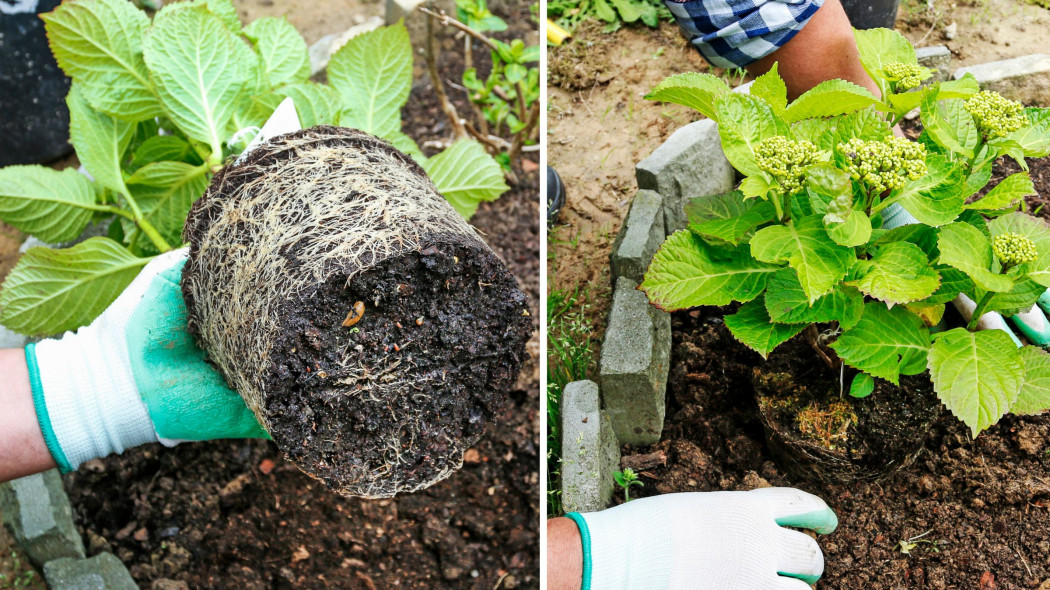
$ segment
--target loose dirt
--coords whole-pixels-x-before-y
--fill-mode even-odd
[[[925,448],[913,465],[881,483],[815,483],[789,476],[773,462],[757,415],[752,378],[754,370],[769,371],[772,367],[733,338],[722,322],[723,309],[701,308],[672,315],[674,345],[663,441],[650,447],[624,449],[626,455],[664,450],[668,464],[642,472],[640,496],[687,491],[742,490],[770,485],[798,487],[824,497],[839,516],[839,531],[819,539],[825,554],[826,572],[817,589],[949,589],[1014,590],[1039,588],[1050,576],[1050,416],[1007,417],[973,441],[964,425],[946,412],[927,432]],[[1050,196],[1050,160],[1030,161],[1038,192]],[[1016,170],[1016,165],[1000,161],[995,171],[998,179]],[[1046,196],[1028,199],[1030,211],[1046,204]],[[1050,213],[1044,206],[1038,213],[1046,220]],[[879,391],[869,399],[879,403]]]

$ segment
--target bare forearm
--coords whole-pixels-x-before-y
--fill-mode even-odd
[[[0,349],[0,483],[56,467],[46,445],[38,423],[30,386],[24,351],[20,349]]]
[[[548,589],[553,590],[580,590],[582,582],[583,565],[582,546],[578,526],[570,519],[562,517],[547,520],[547,561]]]
[[[748,67],[749,73],[757,76],[769,70],[774,63],[778,63],[778,72],[787,86],[789,99],[793,99],[823,81],[839,78],[864,86],[878,96],[878,87],[867,74],[861,64],[852,28],[839,0],[827,0],[800,32],[781,48]]]

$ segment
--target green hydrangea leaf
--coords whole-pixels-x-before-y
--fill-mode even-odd
[[[844,286],[838,286],[830,293],[821,297],[811,304],[794,271],[784,268],[775,273],[769,281],[764,299],[768,315],[775,322],[789,324],[798,324],[823,323],[837,321],[843,329],[849,329],[859,321],[864,309],[864,298],[856,289]]]
[[[790,131],[789,126],[775,115],[771,107],[762,100],[745,94],[731,93],[721,96],[716,105],[717,118],[723,151],[731,164],[738,170],[747,176],[760,176],[763,172],[756,162],[755,149],[765,139],[779,135],[787,135]]]
[[[770,177],[764,173],[760,175],[745,177],[740,184],[739,189],[743,197],[748,199],[755,198],[765,199],[770,191],[777,183]]]
[[[130,171],[134,171],[149,163],[160,161],[180,161],[193,164],[203,163],[193,148],[186,140],[177,136],[165,135],[163,136],[154,136],[147,139],[135,149],[132,161],[128,168]]]
[[[412,77],[412,49],[408,33],[403,22],[358,35],[349,41],[332,56],[328,66],[328,78],[331,85],[341,95],[341,104],[347,111],[341,119],[340,124],[357,128],[380,137],[386,137],[401,130],[400,110],[407,101],[411,89]]]
[[[782,116],[788,104],[786,84],[780,76],[778,72],[778,63],[774,63],[770,70],[755,79],[750,90],[751,95],[763,100],[770,105],[778,116]]]
[[[1044,221],[1021,212],[1014,212],[987,222],[992,237],[1007,233],[1015,233],[1025,237],[1032,241],[1036,248],[1038,255],[1036,259],[1028,264],[1026,276],[1031,279],[1046,287],[1050,287],[1050,229]]]
[[[928,174],[918,179],[906,183],[896,198],[900,205],[922,223],[931,226],[939,226],[952,222],[963,212],[965,205],[965,190],[964,173],[959,165],[948,161],[938,154],[929,154],[926,159]]]
[[[961,293],[969,295],[973,299],[975,295],[975,286],[973,281],[965,272],[949,266],[939,265],[935,267],[941,278],[940,287],[929,297],[925,299],[922,303],[933,304],[943,304],[953,300]]]
[[[993,211],[1015,206],[1026,196],[1037,194],[1033,182],[1027,172],[1018,172],[1003,179],[990,191],[986,195],[967,205],[966,208],[984,211]]]
[[[1047,291],[1047,287],[1033,280],[1025,278],[1017,281],[1010,291],[993,294],[986,308],[986,312],[997,312],[1005,316],[1011,316],[1030,309],[1035,305],[1040,296]],[[984,293],[979,292],[975,294],[979,299]]]
[[[934,93],[929,93],[923,99],[922,104],[921,119],[926,133],[938,144],[950,150],[971,159],[975,156],[975,149],[981,138],[975,121],[965,107],[965,102],[960,99],[952,99],[939,101]]]
[[[262,65],[262,74],[269,87],[274,88],[287,84],[306,83],[310,75],[310,67],[307,44],[297,30],[285,18],[263,17],[252,22],[244,29],[244,33],[252,42]]]
[[[962,222],[955,222],[939,228],[938,247],[941,253],[940,262],[964,272],[971,278],[978,287],[988,291],[1004,292],[1013,289],[1014,282],[1010,277],[992,272],[993,255],[990,242],[987,237],[972,225]]]
[[[962,327],[938,334],[930,349],[928,362],[932,381],[938,396],[948,409],[969,427],[973,436],[993,425],[1008,411],[1017,398],[1025,377],[1025,369],[1020,351],[1008,335],[1000,330],[985,330],[971,333]]]
[[[770,202],[753,199],[745,199],[739,190],[723,194],[692,198],[685,206],[685,212],[688,218],[690,230],[706,238],[737,245],[746,240],[755,227],[771,221],[775,218],[775,210]]]
[[[23,255],[7,277],[0,292],[0,324],[24,335],[40,336],[56,334],[86,325],[96,318],[131,282],[149,260],[133,256],[126,248],[107,238],[93,237],[70,248],[57,250],[41,247],[31,248]]]
[[[1029,125],[1013,132],[1002,138],[998,138],[988,141],[989,145],[995,146],[998,150],[999,155],[1009,155],[1019,162],[1023,168],[1028,169],[1023,158],[1042,158],[1050,155],[1050,109],[1040,108],[1026,108],[1025,113],[1029,120]]]
[[[340,111],[339,94],[329,86],[310,82],[285,85],[272,93],[275,98],[273,109],[277,106],[282,98],[292,98],[302,127],[307,128],[319,125],[333,125],[337,123]]]
[[[121,164],[124,153],[135,131],[135,123],[113,118],[92,108],[85,98],[80,83],[74,82],[66,99],[70,115],[70,139],[83,166],[101,185],[121,194],[126,193]]]
[[[725,316],[724,320],[727,327],[737,339],[760,354],[764,358],[778,346],[805,329],[807,325],[782,324],[771,321],[761,297],[742,305],[735,314]]]
[[[186,217],[193,203],[201,196],[207,188],[210,177],[206,166],[196,166],[182,162],[154,162],[141,168],[128,178],[128,187],[143,213],[143,217],[154,227],[169,244],[179,244]],[[133,223],[128,222],[125,229],[133,246],[138,247],[140,242],[145,251],[152,252],[153,245],[139,233]]]
[[[919,223],[905,225],[886,231],[875,241],[875,245],[880,247],[886,244],[901,241],[911,243],[919,247],[931,261],[938,257],[937,242],[938,237],[936,229]]]
[[[869,241],[872,231],[871,221],[864,212],[851,209],[843,222],[826,225],[827,232],[833,241],[840,245],[850,247],[861,246]],[[824,217],[825,223],[828,217]]]
[[[892,63],[918,64],[914,49],[910,42],[899,33],[893,30],[884,28],[875,28],[864,30],[855,29],[854,34],[863,67],[871,78],[878,84],[884,96],[888,93],[889,86],[883,75],[883,68]]]
[[[1024,380],[1016,400],[1010,408],[1011,412],[1017,414],[1038,414],[1050,409],[1050,353],[1035,346],[1025,346],[1019,351],[1024,364],[1025,370]]]
[[[723,80],[710,74],[690,72],[674,75],[666,78],[657,85],[645,98],[649,100],[659,101],[682,105],[693,109],[718,122],[715,106],[719,97],[730,92],[729,88]]]
[[[424,168],[437,189],[464,218],[469,220],[473,215],[482,201],[493,201],[509,189],[505,182],[500,166],[477,141],[462,138],[447,149],[426,161]]]
[[[811,303],[830,291],[845,275],[855,258],[853,250],[838,245],[830,237],[824,227],[821,215],[816,215],[790,221],[785,225],[774,225],[758,230],[750,241],[752,255],[759,261],[770,263],[787,263],[797,272],[802,286]]]
[[[85,176],[70,168],[60,171],[41,166],[27,166],[18,165],[0,168],[0,219],[21,231],[35,236],[44,242],[59,243],[75,239],[87,226],[96,207],[96,193],[92,182]]]
[[[650,302],[664,310],[670,311],[703,305],[726,305],[734,301],[743,302],[750,301],[762,293],[771,277],[780,267],[752,259],[747,245],[736,247],[713,247],[689,230],[680,230],[668,237],[654,256],[639,288],[647,294]]]
[[[822,82],[801,95],[787,107],[784,117],[786,121],[791,122],[809,118],[835,116],[854,112],[879,103],[878,99],[867,89],[854,83],[839,79],[833,79]]]
[[[62,4],[52,12],[42,15],[50,46],[58,63],[65,73],[83,85],[85,95],[92,106],[110,116],[131,121],[141,121],[160,115],[162,111],[152,86],[143,57],[143,37],[150,23],[146,14],[125,0],[80,0]]]
[[[866,108],[846,115],[820,120],[826,122],[815,137],[805,136],[822,149],[833,152],[836,165],[844,166],[846,156],[835,149],[839,144],[848,142],[851,138],[857,138],[865,140],[877,140],[892,136],[892,130],[882,115],[873,108]],[[819,129],[814,127],[813,132]]]
[[[875,383],[873,378],[865,373],[861,372],[856,374],[851,384],[849,394],[855,398],[867,398],[874,390]]]
[[[207,10],[204,5],[173,9],[178,4],[166,6],[157,16],[143,44],[145,60],[166,114],[188,137],[206,144],[219,156],[226,136],[226,127],[235,111],[239,95],[254,75],[249,66],[256,60],[247,44],[233,34],[218,17]]]
[[[956,80],[949,80],[941,82],[937,85],[938,97],[939,100],[956,98],[957,99],[966,99],[980,91],[980,86],[973,74],[967,73],[963,78]]]
[[[410,137],[401,131],[398,131],[388,136],[387,139],[394,147],[413,158],[418,163],[426,169],[428,160],[424,155],[415,140]]]
[[[907,242],[893,242],[881,246],[870,260],[861,260],[857,262],[854,271],[858,278],[846,283],[857,288],[862,292],[874,298],[889,304],[898,304],[922,300],[933,294],[940,286],[940,276],[930,265],[926,255],[918,246]]]
[[[919,374],[926,369],[926,359],[930,344],[929,331],[919,317],[899,305],[890,309],[883,303],[869,302],[864,305],[864,310],[860,320],[853,328],[845,331],[831,346],[846,364],[899,385],[899,376]]]

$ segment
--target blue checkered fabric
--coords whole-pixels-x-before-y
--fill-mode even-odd
[[[664,0],[689,40],[712,65],[723,68],[743,67],[770,54],[786,43],[798,33],[822,4],[824,0],[687,0],[683,2]]]

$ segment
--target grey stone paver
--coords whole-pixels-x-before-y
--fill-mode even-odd
[[[640,190],[633,200],[628,214],[614,243],[610,257],[613,281],[620,276],[624,276],[641,283],[645,271],[656,251],[666,236],[662,197],[658,193],[648,190]]]
[[[566,512],[591,512],[606,508],[613,494],[615,483],[613,474],[618,468],[620,455],[618,443],[607,413],[600,409],[600,397],[598,385],[592,381],[584,380],[568,384],[562,393],[561,410],[562,460],[561,469],[562,505]]]
[[[62,481],[57,469],[25,477],[0,485],[0,514],[6,527],[34,566],[39,568],[49,561],[60,558],[83,558],[85,554],[83,542],[74,525],[70,503],[62,485]]]

